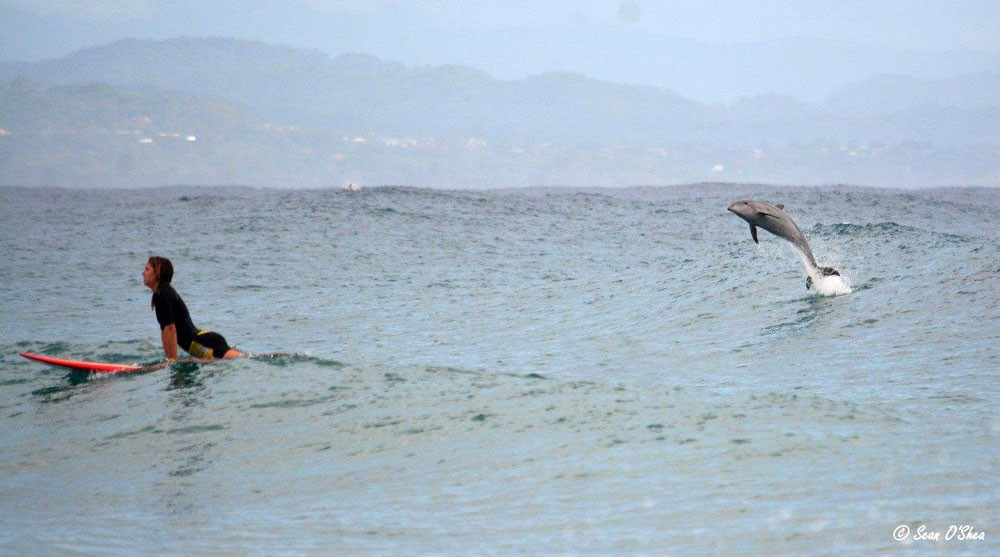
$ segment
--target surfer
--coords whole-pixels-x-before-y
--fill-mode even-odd
[[[161,338],[167,361],[177,360],[178,346],[182,347],[193,356],[204,359],[244,357],[243,353],[230,347],[224,337],[217,333],[197,329],[193,323],[186,305],[171,284],[173,273],[173,266],[169,259],[158,256],[151,256],[147,262],[143,272],[143,282],[153,293],[151,304],[161,329]]]

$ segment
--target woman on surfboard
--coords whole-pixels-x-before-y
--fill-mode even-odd
[[[158,256],[151,256],[147,262],[143,272],[143,283],[154,292],[151,303],[161,329],[161,339],[167,360],[177,360],[179,345],[193,356],[204,359],[244,357],[243,353],[230,347],[223,336],[217,333],[198,329],[194,326],[185,303],[170,284],[173,274],[173,267],[169,259]]]

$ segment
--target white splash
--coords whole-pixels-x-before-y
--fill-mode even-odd
[[[823,296],[837,296],[849,294],[853,292],[849,277],[834,275],[825,276],[820,272],[817,269],[815,273],[810,275],[813,281],[813,287],[817,293]]]
[[[813,265],[805,255],[796,249],[800,256],[804,266],[807,276],[812,280],[812,287],[820,296],[838,296],[853,293],[850,278],[842,275],[825,275],[820,269]]]

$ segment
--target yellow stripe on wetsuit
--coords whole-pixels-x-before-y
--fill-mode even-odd
[[[214,353],[213,349],[207,348],[193,340],[188,351],[193,357],[204,359],[214,359]],[[199,330],[196,335],[195,338],[202,335],[211,332],[207,330]]]

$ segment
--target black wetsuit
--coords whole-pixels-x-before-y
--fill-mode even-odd
[[[217,333],[197,329],[192,322],[188,309],[178,293],[169,284],[159,288],[152,296],[152,302],[161,331],[171,324],[175,324],[178,345],[186,351],[196,357],[209,359],[224,356],[230,349],[225,339]]]

